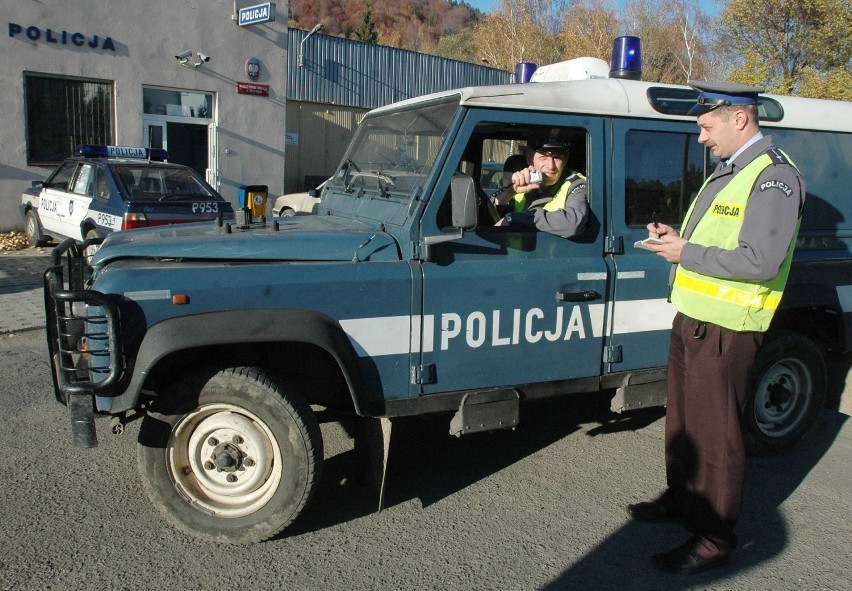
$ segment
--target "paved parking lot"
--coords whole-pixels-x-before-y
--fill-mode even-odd
[[[0,333],[44,327],[44,308],[42,288],[44,271],[49,264],[51,248],[31,248],[22,250],[0,253]]]

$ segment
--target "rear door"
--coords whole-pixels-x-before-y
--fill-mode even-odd
[[[481,226],[475,231],[466,232],[462,239],[432,246],[430,260],[423,264],[421,355],[419,394],[598,377],[601,367],[608,274],[603,255],[603,236],[599,224],[603,203],[603,185],[591,180],[588,187],[594,219],[590,230],[578,239],[567,239],[542,232],[497,228],[480,214]],[[451,177],[471,159],[473,138],[485,128],[499,134],[518,129],[549,133],[557,129],[574,137],[571,162],[591,179],[603,175],[603,122],[598,118],[500,112],[476,111],[468,113],[435,194],[448,192]],[[424,234],[441,233],[440,209],[430,202],[422,224]],[[503,161],[518,143],[507,139],[505,152],[488,154],[484,148],[477,155],[483,161]],[[470,175],[478,180],[476,166]]]
[[[669,333],[675,310],[668,301],[669,277],[672,265],[649,251],[634,247],[634,243],[648,236],[647,225],[655,217],[660,222],[679,228],[687,207],[697,193],[705,177],[706,167],[704,149],[697,142],[697,128],[694,123],[670,121],[615,119],[612,126],[612,186],[608,234],[623,245],[623,253],[612,256],[615,275],[612,312],[611,346],[614,360],[609,369],[614,372],[665,365],[669,344]]]
[[[92,203],[98,184],[98,167],[92,163],[81,163],[69,186],[69,190],[62,195],[63,209],[65,214],[62,221],[65,235],[80,240],[84,239],[82,228],[83,221],[89,216],[89,209]]]

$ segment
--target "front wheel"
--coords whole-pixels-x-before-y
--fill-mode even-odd
[[[265,540],[284,530],[305,508],[318,483],[322,465],[322,439],[318,424],[310,408],[293,389],[276,384],[260,370],[252,368],[235,368],[220,372],[209,379],[198,376],[185,379],[156,401],[141,425],[138,450],[138,463],[144,488],[153,502],[177,528],[198,538],[221,543],[251,543]]]
[[[827,372],[824,359],[818,347],[809,339],[798,334],[785,332],[774,336],[768,335],[768,340],[757,353],[753,367],[748,399],[746,404],[744,422],[744,433],[746,448],[751,454],[766,454],[781,451],[790,447],[803,435],[816,418],[823,404],[827,387]]]
[[[25,233],[28,244],[32,247],[37,247],[44,246],[47,242],[42,230],[36,211],[32,209],[27,211],[25,221]]]

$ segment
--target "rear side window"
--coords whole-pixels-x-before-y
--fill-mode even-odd
[[[659,221],[671,225],[679,225],[682,221],[688,205],[697,194],[704,180],[704,148],[697,142],[698,134],[690,133],[635,130],[628,132],[626,138],[625,187],[626,224],[631,227],[645,227],[654,214]]]

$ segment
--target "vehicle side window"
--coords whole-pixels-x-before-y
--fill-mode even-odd
[[[82,164],[74,182],[72,192],[79,195],[92,196],[94,191],[95,169],[91,164]]]
[[[844,203],[848,198],[849,187],[852,186],[852,134],[820,131],[803,132],[795,130],[764,128],[764,134],[770,135],[777,146],[786,153],[797,167],[804,178],[807,194],[801,227],[802,231],[835,232],[839,229],[849,227],[849,220],[843,217]]]
[[[689,204],[697,194],[704,180],[704,149],[697,141],[697,134],[640,130],[627,132],[625,150],[627,157],[625,164],[625,200],[626,222],[629,227],[644,227],[655,211],[658,220],[671,225],[679,225],[682,221]]]
[[[106,200],[110,197],[110,192],[106,177],[103,170],[99,169],[97,171],[97,188],[96,197],[101,200]]]
[[[77,162],[64,162],[57,170],[44,184],[43,187],[63,191],[68,191],[69,183],[73,176],[77,166]]]

